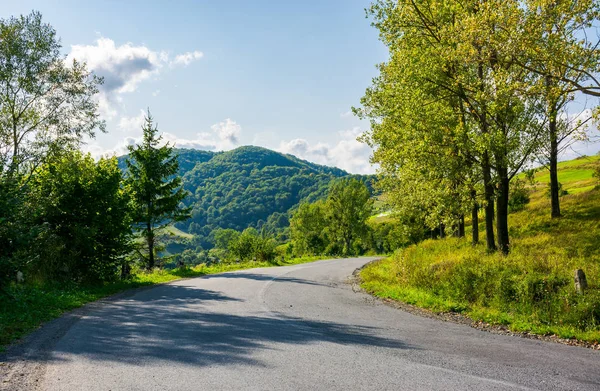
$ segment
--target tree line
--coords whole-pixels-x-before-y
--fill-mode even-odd
[[[33,12],[28,15],[0,20],[0,239],[0,291],[20,275],[29,281],[94,283],[129,277],[133,267],[149,270],[166,263],[158,256],[173,248],[172,266],[225,261],[273,261],[276,257],[315,254],[349,255],[391,249],[391,225],[375,230],[367,224],[372,208],[370,178],[357,176],[330,183],[333,178],[347,175],[343,170],[316,165],[260,148],[248,147],[229,153],[211,153],[183,151],[183,167],[179,168],[179,157],[172,146],[163,142],[156,123],[148,111],[143,128],[143,138],[138,145],[130,146],[127,157],[95,159],[81,152],[84,138],[106,131],[106,123],[99,117],[97,96],[103,80],[87,70],[86,64],[73,61],[67,64],[54,28],[42,21],[41,13]],[[184,226],[196,235],[181,246],[165,239],[173,224]],[[241,216],[237,229],[218,229],[221,217],[227,214]],[[292,243],[283,244],[289,240],[289,210],[302,199],[304,203],[294,213]],[[192,196],[183,186],[182,175],[185,171],[191,179],[188,184],[200,183]],[[254,181],[243,188],[234,182],[239,176]],[[253,225],[256,216],[267,218]],[[273,203],[277,211],[264,208]],[[202,177],[207,170],[215,175]],[[192,216],[192,226],[185,222]]]
[[[105,132],[105,123],[99,117],[97,95],[103,80],[87,70],[86,65],[76,61],[68,63],[60,53],[60,44],[53,27],[42,22],[41,13],[33,12],[29,15],[0,20],[0,249],[0,291],[18,275],[34,281],[60,281],[91,282],[106,281],[127,273],[135,262],[145,268],[153,268],[156,251],[156,233],[167,224],[188,218],[188,210],[179,205],[186,194],[181,188],[181,179],[174,176],[179,166],[171,146],[162,144],[149,113],[143,128],[143,144],[129,147],[128,174],[124,176],[115,158],[95,160],[79,151],[85,136],[94,137],[96,131]],[[133,237],[137,231],[143,242]]]
[[[594,106],[593,116],[574,118],[569,112],[572,102],[581,95],[600,97],[600,84],[596,78],[600,65],[598,40],[595,34],[588,34],[598,20],[600,6],[596,0],[566,1],[542,0],[512,1],[378,0],[367,11],[389,51],[389,59],[378,66],[379,72],[354,113],[371,121],[371,128],[362,139],[375,149],[373,161],[380,164],[382,176],[381,187],[389,192],[391,202],[403,217],[464,236],[465,216],[470,217],[472,224],[472,243],[479,243],[479,209],[483,208],[486,244],[490,251],[499,250],[506,255],[510,250],[508,216],[511,191],[517,175],[535,162],[542,163],[550,172],[551,217],[561,217],[557,163],[561,152],[577,139],[585,138],[587,125],[598,112]]]

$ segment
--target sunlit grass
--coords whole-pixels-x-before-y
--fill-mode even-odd
[[[548,185],[540,183],[532,187],[531,202],[524,210],[509,216],[511,252],[508,256],[488,252],[484,246],[485,238],[481,238],[481,244],[474,247],[470,245],[469,230],[465,239],[452,238],[426,241],[399,251],[392,257],[366,267],[361,273],[364,289],[378,296],[398,300],[440,312],[453,311],[463,313],[475,319],[497,324],[508,325],[513,331],[527,331],[542,334],[555,334],[565,338],[576,338],[588,341],[600,341],[600,191],[596,187],[597,180],[591,176],[590,162],[598,165],[598,157],[560,163],[567,173],[559,172],[559,177],[569,194],[561,198],[562,219],[550,219],[550,202],[546,194]],[[589,289],[582,295],[576,293],[573,281],[574,269],[583,269],[587,276]],[[537,180],[546,178],[538,173]],[[482,224],[479,232],[485,233]]]
[[[177,236],[188,239],[193,239],[194,235],[184,232],[177,228],[173,226],[168,226],[163,230],[167,233],[174,236]]]

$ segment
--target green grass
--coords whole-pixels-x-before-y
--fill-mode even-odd
[[[193,239],[194,237],[192,234],[186,233],[177,228],[173,226],[169,226],[164,229],[164,230],[171,235],[176,236],[177,236],[188,239]]]
[[[65,312],[79,307],[85,304],[125,290],[169,282],[179,279],[260,267],[268,267],[292,265],[316,261],[324,257],[301,257],[273,263],[265,262],[222,263],[209,266],[201,265],[193,268],[175,269],[170,271],[164,270],[156,270],[151,273],[138,272],[130,280],[108,283],[98,286],[86,286],[50,284],[40,285],[14,285],[8,288],[6,296],[0,296],[0,351],[8,344],[34,330],[43,323],[58,317]]]
[[[596,187],[597,179],[591,177],[591,165],[600,163],[597,157],[560,163],[559,179],[570,193],[561,199],[562,219],[550,219],[550,202],[546,195],[547,186],[544,182],[531,187],[531,203],[522,211],[509,215],[511,252],[507,257],[497,253],[488,253],[484,245],[485,237],[481,238],[481,244],[475,247],[470,245],[469,230],[465,239],[452,238],[426,241],[399,251],[391,257],[368,266],[361,272],[363,288],[377,296],[402,301],[438,312],[460,312],[474,319],[507,326],[514,331],[526,331],[541,334],[555,334],[563,338],[573,338],[593,342],[600,342],[600,191]],[[589,288],[584,295],[576,294],[573,282],[574,269],[582,268],[587,276]],[[536,175],[538,181],[545,180],[544,172]],[[484,233],[483,224],[479,231]]]

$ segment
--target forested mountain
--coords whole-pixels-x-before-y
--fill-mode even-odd
[[[325,196],[331,180],[352,175],[340,169],[315,164],[297,158],[293,156],[254,146],[244,146],[224,153],[185,149],[177,149],[180,165],[179,173],[183,178],[183,186],[190,194],[183,202],[192,208],[192,218],[185,222],[176,225],[179,229],[197,236],[200,244],[205,248],[211,248],[215,229],[226,228],[242,230],[248,227],[263,228],[271,233],[284,235],[289,224],[289,211],[299,204],[301,200],[314,201]],[[370,184],[372,176],[355,176]],[[124,169],[124,157],[119,157],[120,165]]]
[[[197,163],[209,161],[212,158],[219,153],[208,151],[192,149],[175,149],[176,153],[178,154],[179,170],[179,175],[182,176],[187,172],[193,169]],[[125,162],[127,155],[118,157],[118,163],[119,167],[122,171],[126,171],[127,167]]]

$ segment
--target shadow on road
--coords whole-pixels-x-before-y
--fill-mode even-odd
[[[299,278],[284,276],[277,276],[269,274],[265,274],[242,272],[237,272],[235,273],[228,273],[220,274],[208,275],[201,277],[204,279],[246,279],[258,281],[268,281],[275,280],[278,282],[284,282],[301,284],[319,286],[328,286],[325,284],[314,281]]]
[[[260,366],[264,364],[251,356],[259,349],[285,349],[284,345],[303,345],[327,342],[349,345],[363,345],[400,349],[409,348],[405,343],[377,336],[374,328],[310,320],[268,313],[263,316],[244,316],[244,301],[214,291],[179,285],[165,285],[131,297],[107,303],[89,311],[41,360],[46,362],[69,360],[76,360],[81,356],[91,360],[117,362],[141,365],[154,361],[169,361],[195,366],[245,364]]]

